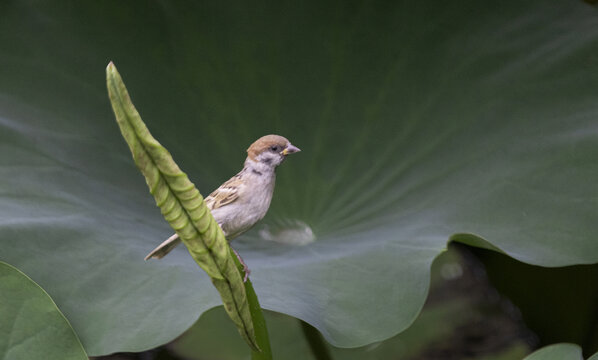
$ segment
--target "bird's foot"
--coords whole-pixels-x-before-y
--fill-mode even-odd
[[[237,257],[239,261],[243,267],[244,275],[243,282],[246,282],[251,272],[249,268],[246,264],[243,259],[240,255],[235,249],[231,247],[231,248]]]

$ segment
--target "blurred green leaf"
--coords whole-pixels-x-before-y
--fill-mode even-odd
[[[20,271],[12,266],[0,261],[0,358],[7,360],[34,359],[61,360],[84,360],[88,359],[80,342],[69,323],[46,292],[32,280]]]
[[[401,334],[387,340],[358,348],[346,349],[329,346],[332,359],[353,360],[404,359],[413,360],[436,359],[442,352],[443,347],[447,346],[455,332],[462,331],[464,325],[474,320],[480,314],[470,312],[471,304],[457,301],[453,301],[423,312],[414,325]],[[229,323],[221,307],[205,312],[198,322],[186,333],[170,347],[177,354],[185,359],[204,360],[235,360],[247,357],[248,351],[244,342],[236,336],[235,328]],[[266,317],[270,332],[274,359],[299,360],[313,358],[310,347],[305,340],[300,325],[296,319],[276,313],[266,312]],[[514,342],[495,350],[495,355],[471,356],[467,360],[519,360],[530,351],[524,342]],[[434,349],[441,349],[431,355],[425,352]],[[453,351],[466,351],[458,348]],[[458,343],[455,347],[462,346]]]
[[[520,360],[532,350],[533,335],[528,332],[505,300],[498,296],[480,272],[479,263],[463,258],[458,251],[451,249],[437,258],[432,266],[432,290],[425,307],[411,327],[395,337],[363,347],[348,349],[339,348],[326,344],[332,359],[357,360],[401,359],[406,360],[450,359],[475,360]],[[230,360],[243,358],[248,353],[245,344],[236,338],[234,327],[229,324],[223,311],[219,308],[205,312],[193,327],[168,347],[173,352],[186,359]],[[274,359],[314,359],[298,320],[271,312],[266,312],[273,348]]]
[[[532,331],[538,335],[542,344],[546,345],[563,342],[580,344],[585,356],[598,352],[598,265],[580,265],[557,268],[547,268],[525,264],[496,252],[477,249],[473,251],[484,263],[489,279],[499,292],[510,299],[513,303],[522,313],[523,320]]]
[[[117,62],[144,120],[202,192],[207,194],[241,168],[247,145],[267,132],[283,134],[304,151],[281,166],[271,210],[260,226],[233,244],[252,270],[252,280],[263,307],[303,319],[320,330],[329,342],[342,347],[370,344],[402,332],[414,321],[426,298],[431,263],[450,239],[476,242],[533,265],[558,266],[598,262],[597,213],[598,143],[597,139],[598,19],[594,8],[578,1],[487,2],[463,0],[449,3],[326,2],[226,3],[217,2],[149,3],[108,1],[59,3],[5,2],[0,3],[0,187],[3,205],[0,209],[0,257],[32,275],[55,299],[92,355],[151,348],[178,336],[219,299],[206,276],[199,278],[192,259],[180,249],[161,261],[144,263],[143,256],[170,234],[122,143],[105,97],[103,69],[110,60]]]
[[[580,347],[574,344],[562,343],[564,344],[556,344],[545,347],[536,351],[530,355],[523,360],[583,360]]]

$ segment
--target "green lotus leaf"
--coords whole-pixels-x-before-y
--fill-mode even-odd
[[[45,288],[71,322],[89,355],[147,349],[173,339],[194,323],[201,313],[221,303],[207,276],[201,273],[183,248],[158,261],[143,262],[143,257],[171,233],[135,168],[112,116],[104,85],[104,67],[114,60],[144,121],[203,195],[208,193],[241,169],[248,144],[268,132],[282,134],[303,150],[280,166],[272,207],[262,223],[232,244],[249,266],[254,287],[264,308],[297,317],[315,326],[334,346],[353,347],[383,340],[408,328],[419,312],[428,292],[430,265],[449,241],[461,241],[498,250],[529,264],[553,266],[598,263],[597,215],[598,144],[596,131],[598,74],[598,19],[594,8],[580,1],[486,3],[464,0],[449,3],[323,2],[229,3],[214,2],[146,3],[108,1],[62,4],[7,2],[0,5],[0,187],[0,259],[16,265]]]
[[[37,284],[19,270],[8,264],[0,261],[0,320],[0,357],[7,360],[14,359],[87,360],[88,358],[77,336],[67,320],[47,293]]]
[[[579,346],[574,344],[563,343],[559,344],[550,345],[538,350],[523,359],[525,360],[583,360],[582,354],[581,350]]]
[[[506,310],[504,299],[495,295],[494,290],[487,287],[478,267],[464,261],[459,252],[450,249],[435,259],[432,267],[430,295],[423,309],[414,323],[404,332],[387,340],[356,348],[338,348],[322,342],[331,359],[354,360],[406,359],[455,359],[466,358],[470,360],[521,360],[531,352],[530,335],[519,320]],[[168,345],[168,349],[183,358],[191,360],[210,359],[233,360],[247,357],[247,346],[236,334],[235,328],[226,318],[226,313],[219,307],[204,313],[192,327],[174,342]],[[272,351],[274,359],[299,360],[315,358],[303,332],[304,325],[295,319],[278,313],[265,312],[272,344]]]

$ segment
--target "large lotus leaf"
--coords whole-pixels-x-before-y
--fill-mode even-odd
[[[451,239],[499,249],[527,263],[551,266],[598,262],[596,215],[598,166],[597,115],[598,20],[594,7],[566,0],[486,2],[463,0],[454,2],[230,2],[141,3],[116,1],[59,3],[3,2],[0,6],[0,190],[0,257],[34,277],[55,299],[92,355],[149,348],[174,338],[191,325],[202,312],[220,303],[217,294],[183,249],[160,261],[143,262],[144,255],[171,233],[132,162],[112,116],[104,85],[104,69],[109,60],[115,61],[146,124],[204,195],[240,169],[246,148],[255,138],[270,132],[283,134],[304,151],[282,164],[270,213],[260,226],[234,244],[252,270],[252,281],[264,308],[298,317],[317,327],[334,346],[358,346],[384,339],[407,328],[423,305],[428,288],[430,264]]]
[[[52,300],[44,290],[31,279],[17,269],[6,263],[0,261],[0,358],[7,360],[34,359],[61,360],[84,360],[88,359],[79,340],[68,322]]]
[[[425,306],[414,323],[404,332],[387,340],[356,348],[340,348],[322,344],[330,354],[330,359],[357,360],[403,359],[408,360],[443,359],[492,360],[520,360],[532,351],[533,337],[504,302],[488,284],[480,272],[479,264],[463,260],[459,252],[450,249],[434,260],[431,275],[431,290]],[[169,350],[186,359],[209,359],[230,360],[241,359],[247,356],[247,347],[243,340],[236,335],[236,329],[230,321],[226,321],[226,313],[220,307],[204,313],[200,318],[184,335],[168,346]],[[270,312],[265,312],[272,344],[272,351],[274,359],[296,360],[313,359],[312,351],[302,332],[303,325],[294,318]]]
[[[404,332],[390,339],[363,347],[347,349],[327,346],[332,359],[353,360],[408,359],[428,359],[435,358],[426,353],[437,344],[446,344],[449,338],[460,330],[460,326],[475,317],[474,312],[468,311],[470,303],[450,301],[430,310],[424,310],[414,325]],[[248,356],[247,346],[237,334],[233,324],[228,321],[221,307],[204,313],[196,325],[174,344],[169,346],[171,350],[185,359],[194,360],[214,359],[225,360],[241,359]],[[266,317],[271,337],[273,355],[275,359],[296,360],[313,359],[312,352],[303,335],[300,323],[292,318],[268,312]],[[471,356],[469,360],[521,360],[529,351],[525,343],[519,342],[504,348],[494,349],[495,354],[481,356]],[[455,354],[451,353],[452,358],[457,358]],[[465,352],[472,349],[460,349]],[[456,346],[463,345],[458,342]]]

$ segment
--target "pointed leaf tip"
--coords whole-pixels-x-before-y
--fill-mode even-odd
[[[112,61],[110,61],[106,68],[106,72],[107,76],[111,74],[118,74],[118,69],[117,71],[116,67]]]

